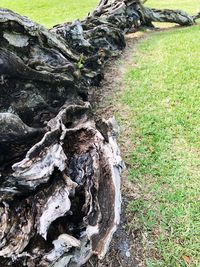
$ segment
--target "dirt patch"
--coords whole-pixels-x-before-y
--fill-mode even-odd
[[[133,183],[128,181],[128,169],[122,174],[122,207],[121,222],[115,234],[110,246],[109,250],[104,259],[101,262],[94,257],[83,267],[146,267],[145,258],[149,256],[146,250],[144,234],[142,228],[130,227],[130,225],[133,225],[135,220],[135,216],[133,212],[129,212],[128,207],[129,201],[141,198],[139,187]],[[91,92],[91,96],[94,101],[95,98],[95,103],[93,102],[97,117],[102,117],[102,113],[105,119],[112,117],[114,113],[120,111],[120,116],[123,117],[124,121],[128,120],[128,114],[130,114],[129,108],[125,105],[121,105],[117,99],[119,99],[123,92],[125,85],[124,79],[127,72],[130,68],[137,67],[133,59],[139,42],[143,42],[153,31],[146,30],[143,32],[138,32],[127,35],[126,40],[126,48],[119,57],[115,58],[107,63],[105,70],[105,75],[100,88],[94,88]],[[120,147],[123,160],[124,159],[127,169],[129,165],[127,151],[131,151],[132,143],[130,140],[131,133],[131,129],[127,129],[125,130],[121,129],[120,140]],[[173,26],[164,27],[161,29],[154,29],[157,31],[167,31],[173,28],[177,28],[177,26]]]
[[[96,111],[96,116],[100,115],[102,118],[102,111],[104,115],[103,118],[108,118],[121,108],[118,103],[116,107],[114,99],[118,99],[118,94],[123,91],[124,83],[124,78],[127,71],[130,67],[136,67],[133,62],[133,57],[136,50],[136,44],[147,38],[148,34],[143,32],[139,32],[127,35],[126,40],[126,47],[124,51],[122,51],[121,56],[117,55],[117,58],[113,58],[113,59],[106,63],[106,66],[104,72],[104,79],[103,79],[100,87],[96,87],[92,88],[90,93],[92,98],[95,103],[93,102],[94,106],[97,110]]]
[[[127,180],[128,172],[124,171],[122,178],[122,207],[121,222],[115,234],[108,253],[102,261],[97,260],[94,256],[85,266],[86,267],[136,267],[144,267],[144,254],[141,242],[141,230],[139,229],[133,231],[129,226],[134,220],[134,214],[128,211],[128,205],[129,201],[139,198],[139,189],[132,183]],[[120,110],[120,114],[124,114],[123,118],[126,118],[127,111],[127,107],[120,105],[115,101],[123,91],[124,86],[124,77],[130,67],[133,67],[133,58],[136,48],[136,44],[144,40],[148,35],[147,33],[139,32],[127,35],[127,45],[125,50],[117,59],[114,59],[108,63],[105,69],[105,76],[100,88],[94,88],[95,96],[97,91],[99,92],[95,99],[94,105],[96,108],[96,116],[102,116],[107,119],[112,116],[116,112]],[[130,133],[123,133],[122,129],[120,144],[122,156],[124,159],[127,166],[126,156],[127,147],[130,147],[131,143],[129,139]],[[93,91],[91,91],[91,97],[94,98]]]

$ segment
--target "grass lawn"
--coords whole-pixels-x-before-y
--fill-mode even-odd
[[[131,143],[125,144],[127,150],[126,159],[129,172],[129,179],[140,188],[140,196],[129,204],[129,211],[136,215],[130,227],[134,229],[141,229],[146,255],[146,267],[196,267],[200,266],[200,156],[200,52],[199,48],[200,38],[200,25],[192,27],[178,29],[165,32],[152,34],[147,39],[138,44],[137,51],[133,56],[132,64],[137,67],[131,67],[126,76],[124,91],[119,93],[118,104],[127,110],[126,115],[122,109],[122,113],[118,112],[117,116],[121,123],[125,136],[129,131]],[[186,1],[177,1],[181,3]]]
[[[145,5],[151,7],[160,8],[177,9],[181,9],[187,12],[192,15],[193,13],[194,15],[199,8],[200,10],[200,1],[198,0],[176,0],[178,1],[172,0],[148,0]]]
[[[97,0],[72,0],[74,1],[68,0],[36,0],[32,1],[28,0],[0,0],[0,7],[8,8],[20,14],[24,15],[28,17],[32,20],[37,22],[49,28],[57,24],[62,23],[66,21],[72,21],[76,19],[82,19],[86,16],[88,12],[93,10],[99,1]]]
[[[131,227],[135,229],[141,228],[143,239],[143,244],[146,251],[146,267],[196,267],[200,266],[200,170],[200,64],[200,52],[199,48],[200,36],[200,25],[192,27],[173,30],[166,32],[153,34],[146,40],[141,42],[137,47],[137,52],[132,61],[136,67],[130,69],[126,75],[124,92],[120,93],[119,104],[125,106],[127,111],[125,118],[123,113],[117,115],[121,122],[125,134],[129,131],[131,142],[127,146],[127,164],[129,168],[129,179],[140,188],[140,197],[129,204],[129,211],[136,215]],[[162,1],[149,0],[146,5],[159,8],[176,8],[183,9],[192,15],[200,6],[200,1]]]

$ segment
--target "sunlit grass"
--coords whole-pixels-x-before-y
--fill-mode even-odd
[[[32,20],[37,22],[49,28],[57,24],[62,23],[68,21],[72,21],[76,19],[83,19],[89,12],[93,10],[99,1],[97,0],[72,0],[74,1],[66,0],[36,0],[32,1],[28,0],[0,0],[0,7],[8,8],[20,14],[24,15],[28,17]]]
[[[194,1],[188,0],[176,0],[178,1],[172,0],[148,0],[145,5],[151,7],[159,8],[164,9],[162,8],[173,9],[181,9],[187,12],[192,15],[193,13],[194,15],[199,8],[200,10],[200,1],[198,0],[192,0]]]

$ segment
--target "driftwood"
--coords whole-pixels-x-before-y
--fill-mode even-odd
[[[145,8],[140,1],[122,0],[116,1],[102,0],[94,11],[83,21],[58,25],[49,30],[9,10],[0,9],[0,171],[0,262],[1,266],[55,266],[82,266],[93,254],[101,258],[105,255],[114,232],[119,222],[121,202],[120,193],[120,172],[124,168],[116,142],[118,128],[114,120],[96,120],[91,107],[92,101],[89,97],[90,87],[99,85],[103,77],[103,69],[106,62],[110,57],[119,54],[125,47],[125,39],[124,35],[132,29],[136,30],[142,25],[148,25],[153,21],[167,21],[189,26],[194,24],[199,15],[190,16],[181,11],[159,10]]]

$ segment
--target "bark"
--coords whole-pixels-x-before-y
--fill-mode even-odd
[[[182,26],[190,26],[195,24],[195,16],[191,16],[189,15],[185,12],[181,10],[174,10],[168,9],[160,10],[156,9],[144,8],[143,11],[144,18],[144,22],[148,21],[155,22],[167,22],[174,23],[178,24]]]
[[[125,34],[133,28],[137,30],[140,25],[154,21],[166,21],[175,22],[181,25],[192,25],[199,16],[190,16],[180,11],[161,11],[145,8],[138,0],[102,0],[96,9],[84,20],[58,25],[49,30],[9,10],[0,9],[0,73],[1,77],[0,90],[0,211],[1,215],[0,226],[0,260],[1,266],[26,266],[30,267],[39,266],[82,266],[93,254],[102,259],[107,251],[110,241],[119,221],[121,200],[120,195],[120,174],[123,166],[116,140],[118,133],[118,128],[114,120],[107,121],[95,118],[92,106],[93,99],[89,97],[91,85],[99,85],[103,77],[104,65],[110,57],[118,55],[125,47]]]

